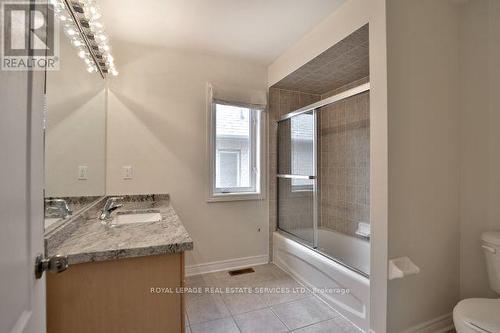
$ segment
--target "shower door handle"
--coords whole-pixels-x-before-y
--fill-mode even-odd
[[[278,174],[277,176],[278,178],[295,179],[316,179],[316,176],[299,175],[287,174]]]

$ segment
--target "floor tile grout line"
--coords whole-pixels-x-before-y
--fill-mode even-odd
[[[191,327],[191,326],[188,313],[187,308],[186,299],[184,300],[185,314],[185,322],[186,320],[185,325],[187,322],[187,326],[188,325],[190,329]]]
[[[194,325],[195,325],[199,324],[213,321],[218,320],[224,319],[228,318],[232,316],[230,312],[228,310],[228,315],[213,319],[201,321],[201,322],[194,323]],[[193,324],[190,325],[193,326]]]
[[[320,320],[320,321],[303,326],[299,327],[294,330],[292,330],[292,332],[296,330],[302,329],[305,328],[316,325],[322,323],[332,320],[333,320],[338,317],[332,317],[334,318],[329,318],[324,320]]]
[[[242,329],[240,328],[236,320],[237,319],[233,317],[235,316],[231,316],[231,317],[237,328],[240,333],[243,333]]]
[[[270,309],[271,311],[278,319],[288,330],[290,332],[293,330],[287,325],[286,324],[277,314],[271,306]]]
[[[208,323],[210,322],[214,322],[214,321],[227,319],[232,318],[232,315],[228,315],[230,316],[221,317],[221,318],[212,319],[208,320],[195,323],[190,325],[190,329],[193,325],[195,326]]]
[[[357,329],[361,332],[362,332],[353,322],[337,310],[335,309],[327,303],[327,302],[317,295],[313,293],[312,295],[321,302],[325,305],[331,310],[335,312],[337,315],[337,317],[341,317],[344,321],[346,321],[351,325]],[[331,319],[333,319],[332,317]]]
[[[274,304],[270,304],[266,302],[266,306],[264,306],[264,307],[251,310],[242,312],[240,313],[234,314],[228,309],[229,312],[231,316],[236,316],[249,313],[252,312],[262,310],[267,308],[271,308],[274,306],[282,305],[286,304],[303,300],[307,298],[312,298],[312,295],[308,295],[310,296],[304,296],[304,297],[286,301]],[[225,303],[226,307],[228,306]]]
[[[270,307],[265,300],[261,300],[266,304],[263,307],[247,311],[246,311],[239,313],[233,313],[229,308],[228,304],[225,301],[223,296],[222,299],[226,307],[231,315],[232,316],[236,316],[260,310]],[[258,294],[257,294],[257,295],[261,296]]]

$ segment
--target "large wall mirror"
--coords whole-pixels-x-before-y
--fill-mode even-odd
[[[60,34],[60,69],[56,71],[49,71],[46,75],[46,103],[45,148],[45,227],[46,231],[54,229],[73,216],[77,212],[105,195],[106,155],[106,82],[98,72],[89,72],[87,64],[78,56],[78,51],[67,36]]]

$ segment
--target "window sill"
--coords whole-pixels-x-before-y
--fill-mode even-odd
[[[261,193],[230,193],[228,194],[213,194],[208,197],[207,200],[208,203],[218,202],[237,201],[261,200],[265,199],[265,196]]]

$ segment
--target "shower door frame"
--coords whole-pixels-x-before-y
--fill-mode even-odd
[[[289,119],[295,116],[312,111],[313,119],[313,158],[313,163],[312,167],[314,175],[277,174],[276,192],[277,196],[277,202],[279,199],[279,179],[306,179],[313,180],[313,236],[312,245],[309,245],[307,241],[290,232],[280,228],[279,223],[279,205],[276,210],[276,217],[277,229],[281,232],[283,232],[290,236],[300,243],[317,250],[318,239],[319,201],[319,193],[318,188],[319,184],[318,179],[318,147],[317,142],[319,138],[318,136],[317,119],[317,109],[309,109],[288,117],[284,117],[291,114],[288,113],[278,120],[278,123]],[[277,153],[277,170],[279,173],[279,137],[277,141],[278,148]]]
[[[288,113],[282,116],[278,121],[278,123],[282,121],[304,113],[310,111],[315,110],[330,104],[349,98],[370,90],[370,82],[363,84],[335,95],[329,97],[309,105],[305,106],[294,111]]]
[[[338,259],[318,249],[318,229],[320,205],[319,177],[318,160],[318,142],[319,138],[318,123],[317,117],[320,108],[360,94],[370,90],[370,84],[369,82],[345,91],[283,115],[277,122],[279,123],[304,113],[313,112],[314,123],[313,160],[313,168],[315,175],[311,176],[277,174],[277,179],[282,178],[314,179],[313,200],[313,244],[309,245],[304,239],[285,230],[280,228],[279,217],[279,181],[276,182],[277,205],[276,216],[277,231],[284,234],[295,241],[314,250],[319,254],[324,256],[361,275],[369,278],[369,274],[349,265]],[[279,137],[277,143],[277,170],[279,173]]]

